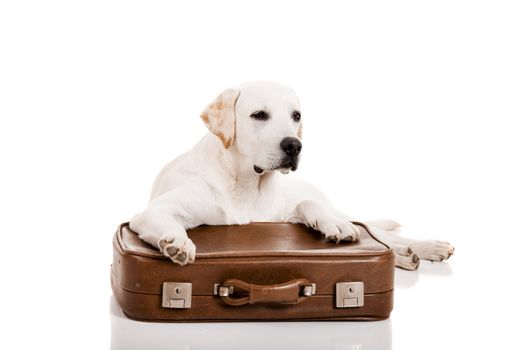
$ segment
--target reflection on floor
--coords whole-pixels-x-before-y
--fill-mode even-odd
[[[432,262],[424,260],[421,260],[418,270],[414,271],[409,271],[398,268],[396,268],[395,273],[395,283],[394,287],[397,288],[407,289],[415,285],[418,281],[420,275],[425,275],[437,277],[442,277],[451,276],[453,273],[451,266],[448,262]]]
[[[142,349],[155,350],[160,349],[183,350],[217,349],[232,350],[279,349],[284,347],[288,350],[329,349],[339,350],[368,349],[391,349],[391,320],[372,322],[248,322],[222,323],[218,322],[208,323],[153,323],[133,321],[125,317],[113,296],[110,300],[111,334],[111,350],[129,350]]]

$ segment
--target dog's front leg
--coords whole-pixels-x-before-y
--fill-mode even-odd
[[[149,206],[145,211],[135,216],[130,222],[130,228],[137,233],[142,240],[156,247],[166,256],[179,265],[185,265],[188,263],[194,262],[195,258],[196,247],[188,237],[186,231],[181,223],[181,218],[165,209],[154,206]]]
[[[336,211],[328,204],[313,200],[305,200],[298,203],[294,208],[291,214],[286,221],[294,223],[301,223],[317,230],[324,234],[327,239],[336,243],[342,240],[354,242],[359,239],[359,231],[357,227],[350,222],[350,220],[344,217]]]
[[[135,216],[130,222],[130,228],[134,231],[138,233],[139,237],[148,243],[158,248],[164,255],[168,257],[174,262],[181,265],[185,265],[195,261],[196,249],[195,244],[187,237],[186,229],[194,227],[203,222],[203,213],[212,213],[214,212],[209,203],[203,200],[210,197],[207,193],[203,193],[202,186],[198,187],[192,188],[175,189],[153,199],[148,206],[142,213]]]

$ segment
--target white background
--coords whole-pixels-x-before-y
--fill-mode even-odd
[[[1,286],[2,348],[138,348],[191,349],[232,348],[253,338],[252,348],[359,348],[430,349],[523,347],[523,261],[524,225],[525,11],[520,1],[339,1],[265,1],[190,2],[4,1],[0,2],[0,184]],[[395,309],[388,323],[243,324],[194,326],[137,324],[119,318],[117,310],[110,315],[109,267],[111,262],[111,237],[118,224],[145,208],[154,177],[164,164],[193,145],[207,130],[198,117],[205,105],[224,89],[252,79],[273,80],[293,87],[301,98],[304,124],[304,153],[298,172],[290,176],[302,176],[322,188],[342,210],[359,219],[391,217],[405,224],[407,235],[450,240],[457,249],[448,264],[423,264],[420,273],[398,272],[396,284]]]

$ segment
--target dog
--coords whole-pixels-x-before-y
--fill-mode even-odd
[[[300,223],[321,232],[327,240],[337,243],[341,241],[356,242],[359,238],[359,230],[351,223],[352,219],[332,206],[328,199],[315,187],[303,181],[282,175],[297,170],[302,148],[302,118],[299,100],[293,90],[280,84],[263,81],[246,83],[224,91],[204,109],[200,117],[210,131],[194,147],[165,166],[155,180],[147,209],[130,220],[130,228],[137,233],[141,239],[156,247],[174,262],[183,266],[195,261],[196,247],[187,235],[186,230],[201,225],[240,225],[255,221]],[[366,222],[375,235],[393,248],[396,258],[396,266],[410,270],[418,269],[420,258],[435,261],[447,260],[453,253],[454,249],[448,242],[432,241],[421,241],[400,237],[390,232],[401,226],[393,220],[377,220]]]

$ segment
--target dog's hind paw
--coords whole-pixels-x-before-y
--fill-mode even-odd
[[[447,260],[450,256],[454,254],[454,247],[447,242],[431,240],[427,240],[415,242],[410,244],[410,248],[422,259],[433,261],[440,261]]]
[[[394,247],[395,259],[395,266],[408,270],[417,270],[419,266],[420,260],[418,256],[411,248],[407,246],[408,247]]]
[[[196,248],[194,244],[191,239],[187,238],[179,240],[174,238],[168,238],[166,239],[161,239],[158,244],[161,252],[168,257],[174,262],[182,266],[186,265],[195,261]]]

